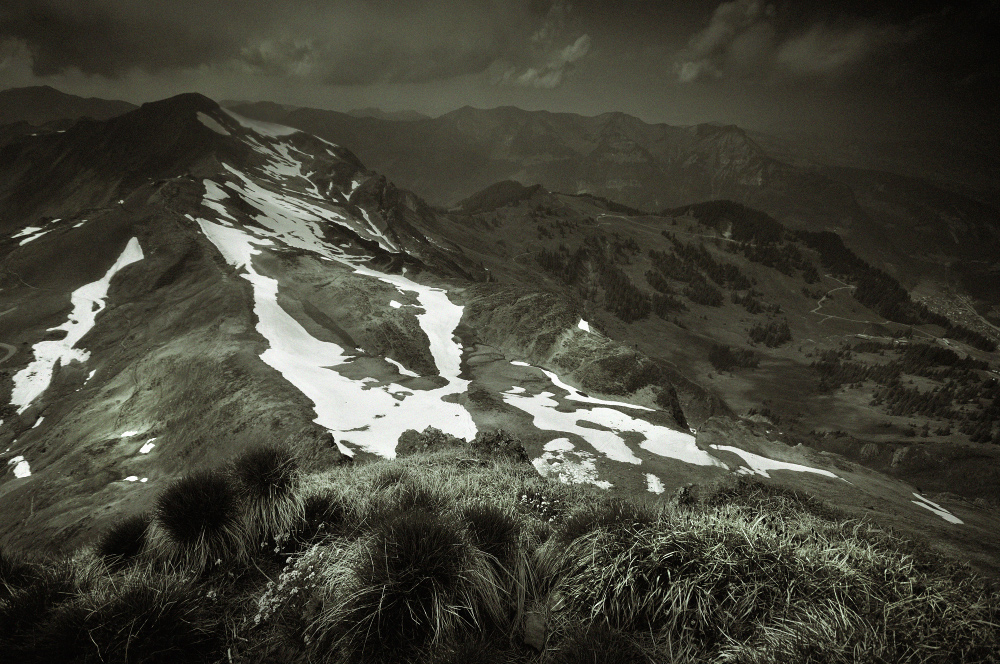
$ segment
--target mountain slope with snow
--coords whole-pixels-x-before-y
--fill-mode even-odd
[[[289,443],[311,469],[373,456],[392,458],[402,432],[433,427],[465,440],[500,426],[520,436],[538,471],[623,492],[650,495],[734,473],[759,473],[858,505],[894,487],[886,508],[934,530],[960,527],[912,499],[912,487],[771,439],[740,447],[696,439],[684,411],[710,413],[706,394],[681,386],[683,407],[669,371],[629,389],[621,378],[648,370],[648,359],[586,324],[581,303],[541,291],[517,291],[499,282],[455,240],[454,222],[363,166],[349,150],[302,131],[240,116],[199,95],[181,95],[101,123],[81,123],[58,135],[20,136],[0,156],[0,204],[9,213],[0,223],[0,340],[13,350],[3,365],[0,459],[11,467],[0,479],[0,533],[10,542],[62,544],[85,541],[117,515],[143,510],[172,478],[225,460],[255,440]],[[962,528],[978,534],[986,518],[961,512]],[[580,377],[594,377],[604,376],[584,393]]]

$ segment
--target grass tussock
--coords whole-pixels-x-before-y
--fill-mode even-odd
[[[161,551],[180,565],[199,571],[226,562],[240,562],[246,555],[248,540],[243,525],[238,490],[226,474],[216,471],[202,471],[175,481],[157,499],[150,537]]]
[[[263,549],[288,540],[297,524],[302,520],[304,507],[299,488],[300,479],[297,461],[291,450],[285,447],[264,444],[254,446],[240,454],[232,463],[232,472],[242,508],[242,527],[250,541],[256,543],[258,548]]]
[[[147,514],[139,514],[123,518],[109,528],[100,538],[96,547],[96,552],[111,569],[120,569],[136,561],[146,546],[148,530],[152,520],[151,516]]]
[[[617,499],[595,488],[559,484],[539,477],[528,464],[500,455],[471,464],[466,449],[449,449],[392,460],[336,467],[301,477],[280,451],[270,450],[234,461],[225,473],[201,473],[173,484],[161,495],[145,541],[140,521],[115,525],[92,549],[58,562],[29,562],[10,554],[0,555],[0,652],[14,661],[200,661],[326,663],[384,662],[501,664],[514,663],[696,663],[996,662],[1000,646],[1000,600],[992,586],[964,567],[867,522],[851,519],[811,497],[745,478],[691,492],[691,501],[650,506]],[[258,551],[257,538],[288,532],[291,539],[279,562],[272,551]]]

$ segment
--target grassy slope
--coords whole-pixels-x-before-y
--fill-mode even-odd
[[[996,447],[971,443],[953,422],[917,414],[895,416],[871,402],[876,385],[870,381],[857,388],[847,384],[830,391],[821,390],[819,373],[809,366],[824,353],[858,341],[857,334],[887,340],[890,332],[905,330],[854,300],[844,283],[826,274],[815,251],[799,246],[806,258],[820,269],[820,281],[808,285],[797,271],[791,277],[726,250],[727,242],[716,228],[700,224],[693,217],[633,216],[613,211],[592,198],[534,192],[530,198],[471,215],[453,215],[441,230],[476,261],[481,261],[498,283],[548,293],[545,297],[568,296],[573,310],[611,338],[671,367],[683,410],[694,427],[718,412],[707,395],[718,395],[740,415],[766,406],[789,441],[813,444],[817,433],[847,434],[861,446],[873,442],[882,457],[904,446],[927,451],[930,457],[993,458]],[[756,279],[755,289],[764,305],[781,305],[781,314],[751,313],[729,299],[730,290],[719,287],[725,298],[721,307],[702,306],[681,297],[689,309],[662,318],[654,314],[627,324],[606,309],[605,296],[591,278],[586,287],[597,290],[591,298],[584,297],[581,287],[568,287],[539,266],[537,258],[542,249],[553,251],[563,244],[572,252],[588,237],[617,237],[635,241],[641,252],[618,265],[639,288],[652,293],[644,275],[651,267],[647,249],[669,250],[671,236],[685,243],[702,243],[715,260],[737,266],[743,274]],[[950,491],[972,498],[990,495],[993,479],[951,477],[945,482],[911,475],[906,468],[892,468],[895,474],[933,491]],[[759,360],[758,368],[718,371],[708,359],[714,343],[753,351]],[[775,349],[749,342],[748,328],[774,320],[789,323],[793,340]],[[913,337],[920,343],[939,343],[940,327],[918,325]],[[995,363],[996,355],[949,341],[963,355]],[[915,440],[904,435],[928,424],[930,437]],[[894,359],[891,352],[887,357],[862,356],[857,359],[871,365]],[[867,464],[870,455],[850,454],[851,459]],[[489,328],[500,337],[510,325]],[[951,424],[950,433],[943,436],[934,432]],[[583,373],[572,376],[580,385],[587,380]],[[929,475],[942,474],[946,467],[938,465]],[[803,287],[818,295],[805,297]],[[816,298],[825,292],[829,297],[821,302]],[[559,367],[562,374],[574,368]],[[673,283],[678,292],[684,284]]]
[[[489,449],[460,446],[393,460],[337,467],[302,477],[287,466],[247,478],[247,455],[216,473],[239,497],[220,521],[206,522],[196,509],[180,521],[202,526],[202,537],[185,540],[163,534],[178,524],[178,495],[161,501],[147,535],[138,528],[141,551],[135,552],[135,523],[62,561],[28,562],[8,553],[0,558],[0,649],[22,661],[79,661],[474,662],[608,662],[852,662],[857,661],[994,662],[1000,639],[1000,605],[986,581],[922,546],[845,515],[804,494],[744,479],[698,488],[656,505],[619,501],[602,492],[543,480],[528,466]]]

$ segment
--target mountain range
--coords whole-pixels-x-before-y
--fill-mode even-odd
[[[992,323],[944,287],[993,268],[999,244],[988,204],[945,189],[918,187],[911,178],[842,167],[819,170],[778,161],[738,127],[654,127],[619,113],[590,118],[506,109],[463,109],[436,119],[397,121],[259,104],[225,109],[206,97],[188,93],[99,120],[75,109],[58,126],[0,128],[0,335],[6,355],[2,369],[0,528],[5,542],[72,548],[121,515],[145,510],[168,481],[198,468],[215,466],[256,440],[284,442],[312,469],[394,454],[424,435],[467,439],[499,427],[520,438],[539,473],[633,495],[660,494],[738,474],[765,476],[925,539],[989,572],[1000,569],[997,508],[996,349]],[[923,261],[953,270],[954,282],[913,279]],[[911,225],[883,243],[893,223]],[[989,300],[966,287],[959,295]]]

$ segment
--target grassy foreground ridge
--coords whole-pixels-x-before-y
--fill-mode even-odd
[[[471,444],[434,447],[398,459],[343,465],[304,475],[290,450],[258,444],[223,467],[182,478],[163,490],[152,513],[122,520],[93,545],[60,559],[35,560],[0,550],[0,660],[15,662],[273,662],[317,663],[380,662],[458,663],[931,662],[1000,662],[1000,599],[991,583],[922,547],[864,521],[854,520],[808,496],[742,477],[714,487],[698,487],[655,505],[622,500],[592,487],[562,484],[539,477],[516,441],[500,432],[480,436]]]

